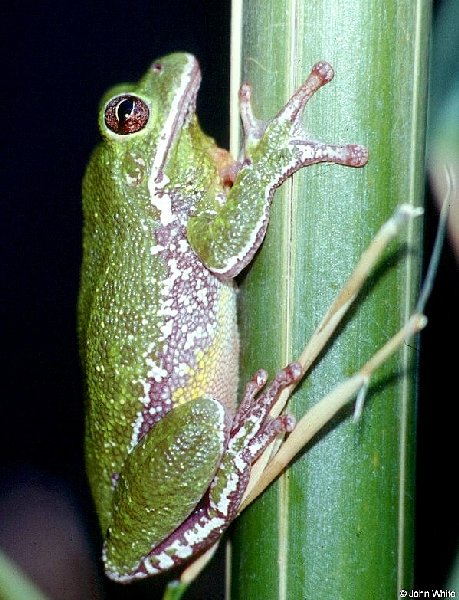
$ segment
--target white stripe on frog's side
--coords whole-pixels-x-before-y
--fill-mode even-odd
[[[171,146],[186,117],[194,107],[200,82],[200,73],[197,61],[193,55],[186,55],[188,64],[184,67],[180,83],[170,107],[169,113],[164,123],[155,152],[148,182],[151,203],[159,210],[161,225],[166,226],[176,218],[171,209],[171,197],[163,191],[169,180],[163,170]]]
[[[158,253],[166,269],[159,289],[155,318],[157,332],[153,341],[143,353],[144,364],[139,377],[131,383],[139,390],[137,411],[131,424],[132,432],[128,453],[133,450],[142,436],[164,415],[171,409],[174,391],[180,388],[185,391],[190,377],[197,370],[197,358],[209,348],[217,338],[217,332],[222,325],[218,317],[221,311],[231,313],[234,301],[234,291],[232,285],[223,285],[208,271],[191,251],[185,236],[185,224],[179,225],[184,217],[177,211],[179,221],[165,227],[160,226],[156,232],[155,246],[163,249]],[[208,380],[212,393],[225,399],[232,384],[227,385],[230,373],[234,370],[229,342],[220,342],[224,364],[228,366],[221,385],[216,383],[219,376],[209,373]],[[223,329],[225,335],[236,335],[232,320],[226,319],[228,329]],[[173,197],[173,210],[181,200]],[[235,401],[231,397],[227,402],[231,407]]]

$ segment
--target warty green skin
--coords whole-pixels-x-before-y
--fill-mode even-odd
[[[177,59],[166,64],[171,69],[166,78],[153,79],[149,74],[136,85],[121,85],[109,91],[102,101],[100,125],[104,138],[91,157],[83,182],[84,235],[79,304],[79,332],[82,361],[85,368],[87,390],[90,399],[87,412],[87,450],[89,479],[97,501],[102,530],[106,531],[111,518],[112,474],[119,473],[131,444],[132,426],[139,410],[137,398],[145,396],[142,381],[146,375],[146,352],[153,363],[164,345],[157,311],[163,300],[161,294],[168,269],[162,256],[151,252],[153,232],[157,230],[160,222],[160,211],[151,204],[148,182],[151,168],[148,157],[155,156],[157,141],[167,115],[162,107],[170,105],[182,72],[182,63]],[[205,151],[213,142],[202,133],[194,115],[170,153],[166,174],[194,203],[209,188],[216,167]],[[149,100],[151,113],[148,129],[129,136],[117,136],[108,132],[103,121],[103,108],[108,99],[121,91],[135,93]]]
[[[173,54],[155,62],[139,84],[116,86],[103,98],[100,114],[101,143],[93,153],[83,183],[84,234],[79,313],[79,334],[87,400],[86,423],[86,458],[88,475],[105,541],[103,556],[108,576],[121,582],[147,576],[180,564],[215,542],[236,514],[253,461],[279,430],[288,430],[293,425],[283,418],[272,422],[266,417],[279,389],[301,375],[295,368],[282,370],[270,388],[257,399],[254,392],[262,387],[266,376],[258,375],[240,410],[235,416],[239,343],[236,323],[235,290],[232,278],[249,263],[263,239],[268,222],[270,204],[275,188],[300,167],[323,160],[361,167],[367,160],[366,150],[360,146],[333,145],[307,139],[299,122],[307,99],[334,75],[328,63],[318,63],[307,81],[273,120],[262,124],[251,113],[249,85],[240,90],[245,140],[241,163],[233,164],[200,129],[195,114],[195,102],[201,76],[196,59],[189,54]],[[106,119],[110,99],[131,95],[149,110],[139,129],[128,134],[114,132]],[[114,104],[121,113],[129,103]]]

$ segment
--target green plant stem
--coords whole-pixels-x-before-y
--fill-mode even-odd
[[[33,582],[14,561],[10,559],[6,553],[0,550],[0,600],[48,600],[48,596],[41,592]]]
[[[336,0],[298,2],[245,0],[242,9],[242,58],[242,78],[253,83],[256,117],[269,118],[279,110],[318,59],[328,60],[335,69],[335,80],[317,93],[306,109],[304,128],[327,141],[367,144],[371,162],[361,171],[333,165],[316,165],[303,170],[276,193],[267,238],[257,260],[242,282],[240,320],[243,340],[241,381],[245,382],[257,368],[266,367],[271,374],[297,356],[377,228],[400,202],[422,205],[423,186],[428,34],[431,3],[392,0],[386,3]],[[400,588],[410,589],[412,576],[415,425],[414,421],[416,348],[413,342],[386,364],[372,384],[362,420],[354,425],[345,410],[305,451],[282,478],[239,518],[233,542],[232,598],[264,600],[310,598],[317,600],[341,599],[396,598]],[[420,247],[419,223],[412,223],[400,245],[389,251],[330,346],[293,398],[289,409],[299,417],[318,399],[367,360],[404,322],[415,304],[419,285]]]

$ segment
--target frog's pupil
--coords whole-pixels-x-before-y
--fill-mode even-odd
[[[120,124],[124,124],[128,120],[132,114],[134,109],[134,100],[127,98],[120,103],[118,107],[118,117]]]

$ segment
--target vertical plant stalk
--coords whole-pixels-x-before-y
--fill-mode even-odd
[[[306,168],[276,192],[267,237],[255,263],[241,282],[240,323],[243,343],[241,380],[242,384],[261,366],[273,373],[297,356],[378,227],[401,201],[417,206],[422,204],[428,39],[430,3],[391,0],[387,3],[335,0],[300,2],[278,0],[248,1],[233,4],[234,73],[253,83],[256,117],[270,119],[300,85],[314,63],[323,58],[335,67],[335,80],[318,92],[308,105],[304,120],[305,129],[327,141],[366,144],[370,151],[370,162],[362,171],[326,164]],[[398,589],[410,588],[412,578],[415,427],[414,421],[416,348],[411,342],[382,368],[372,384],[361,422],[354,424],[345,410],[302,454],[279,481],[241,515],[233,537],[231,598],[254,598],[261,600],[312,598],[316,600],[397,597]],[[366,287],[326,352],[321,356],[309,378],[298,389],[288,408],[298,417],[341,380],[350,375],[404,323],[415,304],[419,285],[420,249],[419,223],[413,222],[400,246],[394,246]]]

